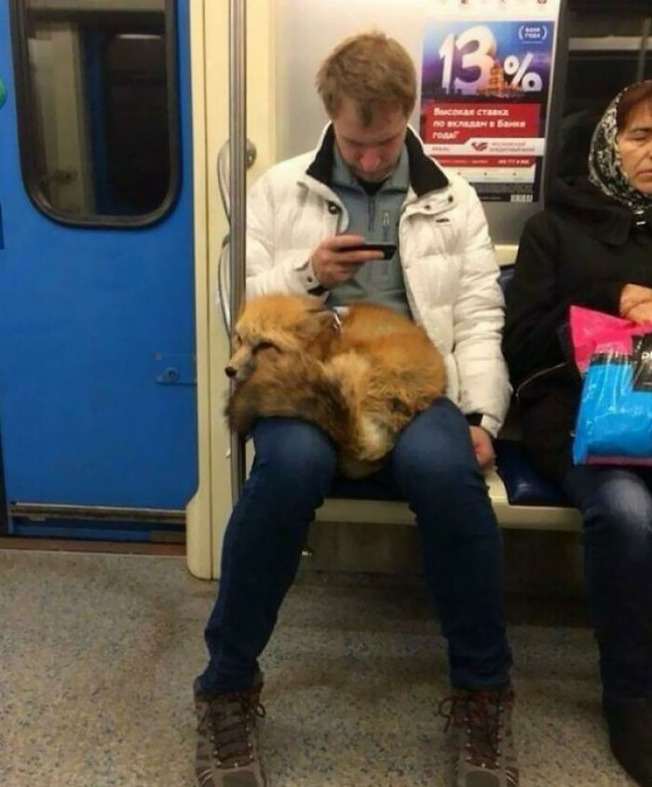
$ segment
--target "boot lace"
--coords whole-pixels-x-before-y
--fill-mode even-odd
[[[260,703],[258,692],[227,692],[213,699],[208,703],[207,714],[214,756],[220,768],[237,768],[250,764],[254,759],[252,731],[258,719],[265,716],[264,706]]]
[[[499,767],[499,759],[501,755],[502,725],[502,716],[511,700],[511,692],[507,690],[483,689],[479,690],[458,690],[439,704],[439,715],[447,719],[445,731],[449,730],[452,725],[462,731],[467,762],[476,767],[492,769]]]

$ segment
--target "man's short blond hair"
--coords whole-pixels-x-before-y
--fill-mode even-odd
[[[410,56],[403,46],[383,33],[374,31],[353,36],[340,43],[323,62],[316,76],[316,86],[329,116],[333,118],[337,116],[343,98],[352,99],[357,105],[363,126],[370,124],[378,107],[398,106],[408,118],[416,104],[416,75],[414,65]]]

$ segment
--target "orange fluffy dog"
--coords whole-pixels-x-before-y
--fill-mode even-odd
[[[339,448],[340,468],[349,476],[360,477],[373,471],[392,448],[401,429],[445,390],[445,373],[443,360],[423,329],[395,310],[385,306],[367,303],[353,303],[339,315],[311,296],[272,294],[254,298],[245,305],[235,327],[235,351],[225,371],[234,383],[226,411],[232,429],[245,435],[256,418],[263,416],[282,416],[297,417],[315,423],[330,435]]]

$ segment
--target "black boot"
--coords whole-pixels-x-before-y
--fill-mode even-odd
[[[603,706],[608,726],[611,749],[623,768],[643,787],[652,787],[652,697],[639,699],[609,697],[605,695],[603,699]]]

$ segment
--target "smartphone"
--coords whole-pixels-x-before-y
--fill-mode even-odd
[[[362,250],[369,251],[379,251],[383,253],[383,259],[388,260],[392,258],[396,251],[396,244],[383,242],[368,242],[353,246],[342,247],[341,251],[358,251]]]

